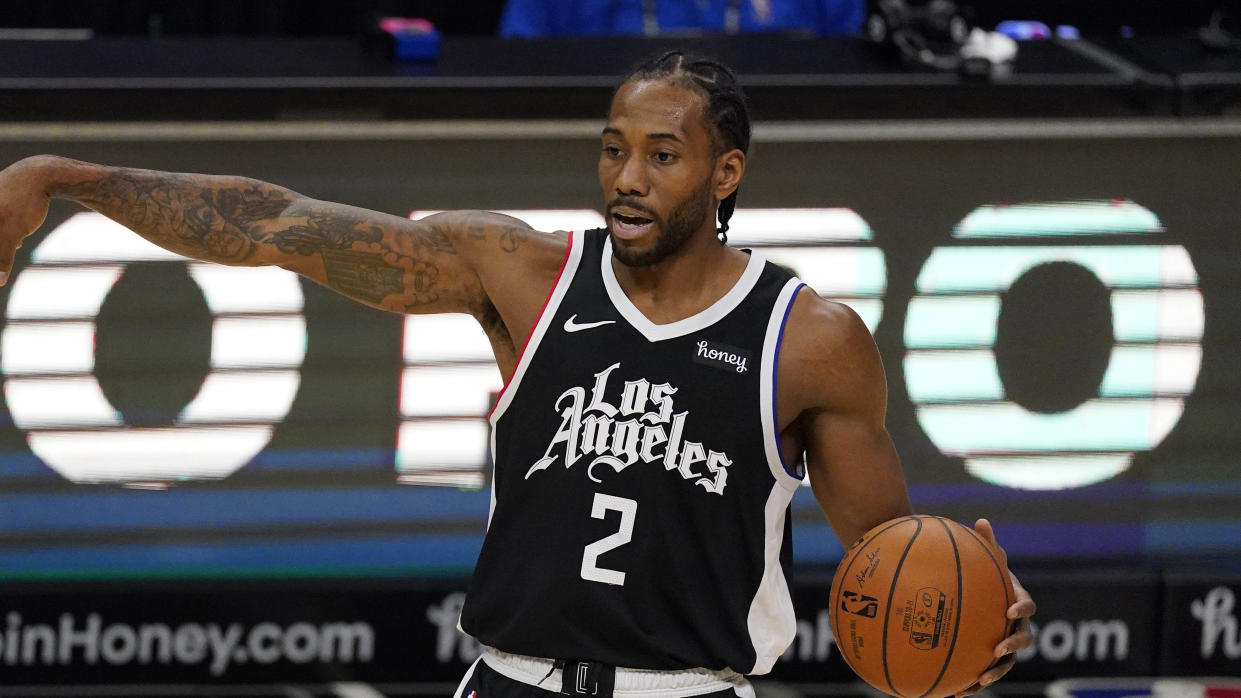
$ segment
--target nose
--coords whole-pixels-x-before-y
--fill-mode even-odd
[[[646,170],[641,158],[630,157],[625,159],[616,178],[614,185],[618,194],[636,196],[647,196],[649,185]]]

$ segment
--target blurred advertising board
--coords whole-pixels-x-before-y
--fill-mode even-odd
[[[1241,676],[1241,603],[1241,577],[1214,577],[1184,574],[1169,574],[1164,587],[1162,645],[1160,673],[1167,675]]]
[[[457,680],[480,652],[479,644],[456,629],[468,581],[393,578],[364,580],[283,580],[143,582],[64,582],[40,585],[9,583],[0,588],[0,665],[7,684],[168,682],[213,683],[294,681],[449,682]],[[1073,677],[1113,677],[1122,687],[1146,680],[1140,677],[1238,676],[1239,641],[1235,611],[1226,601],[1238,588],[1235,579],[1187,578],[1118,572],[1055,578],[1031,575],[1026,584],[1039,603],[1033,647],[1019,653],[1007,683],[1043,683]],[[850,683],[857,680],[837,653],[827,607],[827,580],[811,577],[798,583],[794,599],[798,620],[796,638],[769,677],[789,684]],[[1058,686],[1095,686],[1088,682]]]

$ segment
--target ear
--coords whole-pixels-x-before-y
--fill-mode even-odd
[[[746,161],[746,156],[740,149],[733,149],[717,157],[714,178],[714,192],[717,201],[721,201],[729,196],[737,189],[745,171]]]

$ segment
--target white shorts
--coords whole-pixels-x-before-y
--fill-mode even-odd
[[[512,654],[485,647],[483,655],[470,669],[454,694],[458,698],[521,698],[561,694],[564,679],[562,669],[555,668],[553,660]],[[703,669],[668,671],[630,669],[617,667],[615,671],[613,698],[687,698],[692,697],[755,698],[754,690],[744,676],[731,671],[714,671]],[[487,691],[478,690],[485,684]]]

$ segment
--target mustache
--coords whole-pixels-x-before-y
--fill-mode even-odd
[[[620,196],[608,202],[606,209],[607,214],[610,215],[615,208],[623,206],[645,214],[649,216],[654,220],[658,220],[656,214],[644,206],[637,200],[631,197]]]

